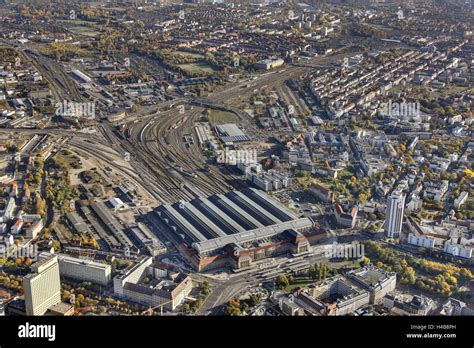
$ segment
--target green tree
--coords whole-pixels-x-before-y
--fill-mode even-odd
[[[290,284],[288,278],[284,275],[279,275],[276,279],[276,283],[275,281],[276,286],[280,289],[286,289],[289,285]]]
[[[250,297],[249,303],[251,307],[253,307],[261,303],[262,298],[260,294],[251,294]]]

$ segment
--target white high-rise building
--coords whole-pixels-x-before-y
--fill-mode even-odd
[[[399,237],[402,228],[404,208],[405,202],[405,194],[398,192],[394,192],[387,198],[387,206],[385,218],[385,231],[386,235],[390,238]]]
[[[44,315],[50,307],[61,302],[61,289],[59,267],[57,255],[49,258],[40,260],[31,265],[32,272],[24,277],[23,282],[24,293],[26,314],[31,316]]]

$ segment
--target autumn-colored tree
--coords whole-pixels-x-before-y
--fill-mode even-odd
[[[227,314],[231,316],[237,316],[241,315],[240,305],[240,301],[238,298],[234,298],[228,301],[226,308],[226,314]]]

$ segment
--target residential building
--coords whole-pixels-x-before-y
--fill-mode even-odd
[[[334,199],[334,195],[332,191],[323,187],[320,185],[316,184],[312,184],[309,188],[310,193],[311,193],[319,199],[327,203],[332,203]]]
[[[354,228],[356,223],[357,217],[358,209],[355,205],[347,210],[344,210],[342,206],[338,204],[337,203],[334,207],[334,212],[337,223],[342,227],[350,228]]]
[[[386,294],[383,299],[383,304],[385,308],[389,310],[392,314],[401,315],[416,315],[425,316],[429,314],[433,309],[434,302],[431,298],[421,295],[408,296],[408,297],[401,294],[396,295],[392,294]]]
[[[461,207],[461,205],[465,203],[468,198],[469,195],[467,191],[463,191],[460,195],[459,197],[454,200],[454,207],[457,209]]]
[[[468,245],[466,240],[465,242],[460,238],[452,238],[451,240],[446,242],[444,245],[444,252],[451,255],[465,258],[469,258],[469,259],[473,257],[473,251],[474,249],[472,244]]]
[[[35,221],[33,223],[25,229],[26,233],[26,237],[33,239],[37,237],[38,234],[42,231],[43,227],[43,220],[41,219],[39,219]]]
[[[419,236],[412,234],[414,233],[409,233],[408,238],[408,243],[412,245],[415,245],[421,247],[427,248],[429,249],[434,248],[435,244],[435,239],[434,237],[426,236],[419,235]]]
[[[3,218],[3,222],[7,222],[13,218],[13,213],[16,207],[15,199],[14,197],[10,197],[4,211]]]
[[[11,228],[11,233],[17,235],[15,234],[19,234],[23,227],[23,220],[21,219],[17,219],[14,224]]]

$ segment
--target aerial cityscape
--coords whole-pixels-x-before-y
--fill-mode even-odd
[[[468,0],[306,0],[301,2],[289,0],[74,0],[0,1],[0,316],[446,316],[474,316],[474,81],[473,2]]]

